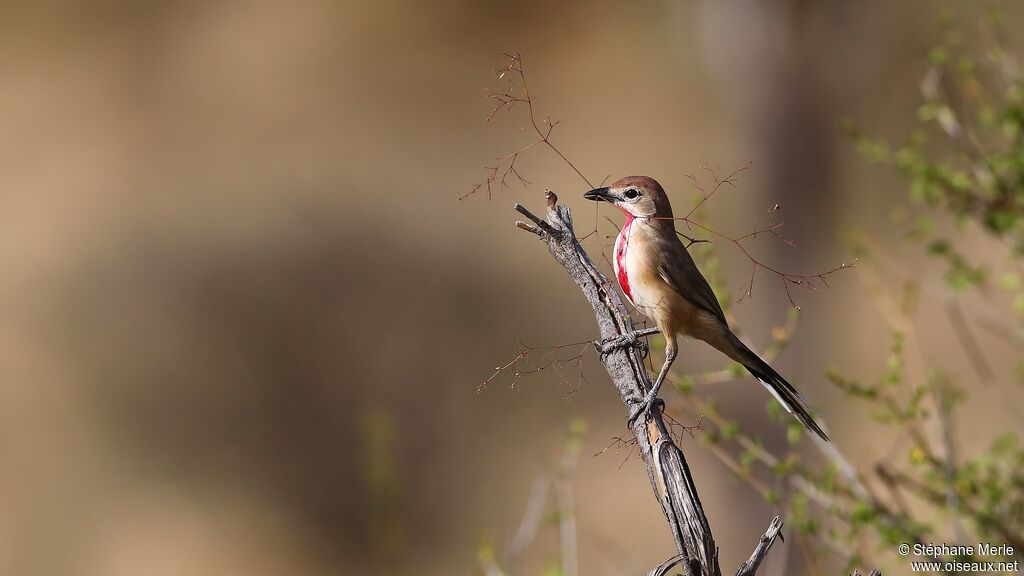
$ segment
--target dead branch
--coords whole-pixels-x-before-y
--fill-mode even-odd
[[[717,547],[684,456],[674,440],[660,408],[654,408],[631,425],[637,448],[646,467],[653,491],[664,512],[677,547],[678,559],[658,567],[652,573],[663,574],[678,562],[686,576],[721,576]],[[516,222],[517,226],[536,235],[546,243],[551,254],[563,267],[590,304],[594,312],[602,340],[634,332],[634,327],[619,296],[586,253],[575,236],[569,209],[557,203],[557,196],[550,191],[546,193],[547,203],[546,219],[541,219],[519,204],[514,208],[533,223]],[[639,347],[623,347],[604,355],[600,359],[627,408],[631,399],[645,394],[652,387]],[[756,559],[760,547],[762,558],[774,540],[772,535],[767,542],[762,540],[751,559]],[[754,574],[756,563],[746,571],[737,574]]]
[[[749,559],[742,564],[736,572],[736,576],[753,576],[764,559],[776,538],[781,538],[780,530],[781,530],[783,523],[780,516],[775,516],[764,534],[760,537],[759,541]]]

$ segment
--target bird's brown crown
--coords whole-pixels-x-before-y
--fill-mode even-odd
[[[648,204],[647,213],[658,217],[671,218],[673,214],[671,206],[667,195],[661,185],[653,178],[646,176],[628,176],[618,180],[611,185],[611,189],[621,189],[631,187],[641,189],[646,197],[641,199],[641,204]]]
[[[641,188],[648,191],[659,191],[664,195],[664,191],[659,183],[653,178],[646,176],[627,176],[616,181],[610,186],[613,188],[622,188],[631,186]]]

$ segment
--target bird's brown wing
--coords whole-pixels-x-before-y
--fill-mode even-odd
[[[672,241],[665,242],[666,245],[658,247],[662,256],[658,271],[662,279],[695,306],[712,314],[723,323],[727,325],[722,307],[712,289],[699,270],[683,244],[673,237]]]
[[[769,365],[753,352],[729,330],[723,311],[709,284],[697,268],[685,247],[678,241],[671,243],[663,241],[660,254],[661,260],[658,269],[661,278],[693,305],[714,315],[721,323],[723,339],[704,340],[740,363],[772,393],[779,403],[806,427],[827,442],[828,436],[814,418],[807,402],[800,393]]]

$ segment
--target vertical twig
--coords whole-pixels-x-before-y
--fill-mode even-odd
[[[507,548],[505,563],[511,573],[516,573],[525,551],[533,540],[540,526],[543,516],[544,507],[551,482],[549,478],[545,476],[536,478],[532,484],[526,507],[515,535]]]
[[[557,474],[554,480],[554,484],[559,526],[559,535],[561,550],[562,576],[578,576],[578,543],[574,496],[570,478],[575,470],[578,462],[580,452],[579,439],[571,436],[566,442],[562,460]]]

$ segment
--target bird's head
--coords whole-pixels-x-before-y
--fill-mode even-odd
[[[657,217],[672,218],[672,210],[667,195],[659,183],[652,178],[644,176],[630,176],[618,180],[607,187],[594,189],[584,194],[584,198],[591,200],[610,202],[627,214],[633,217]]]

